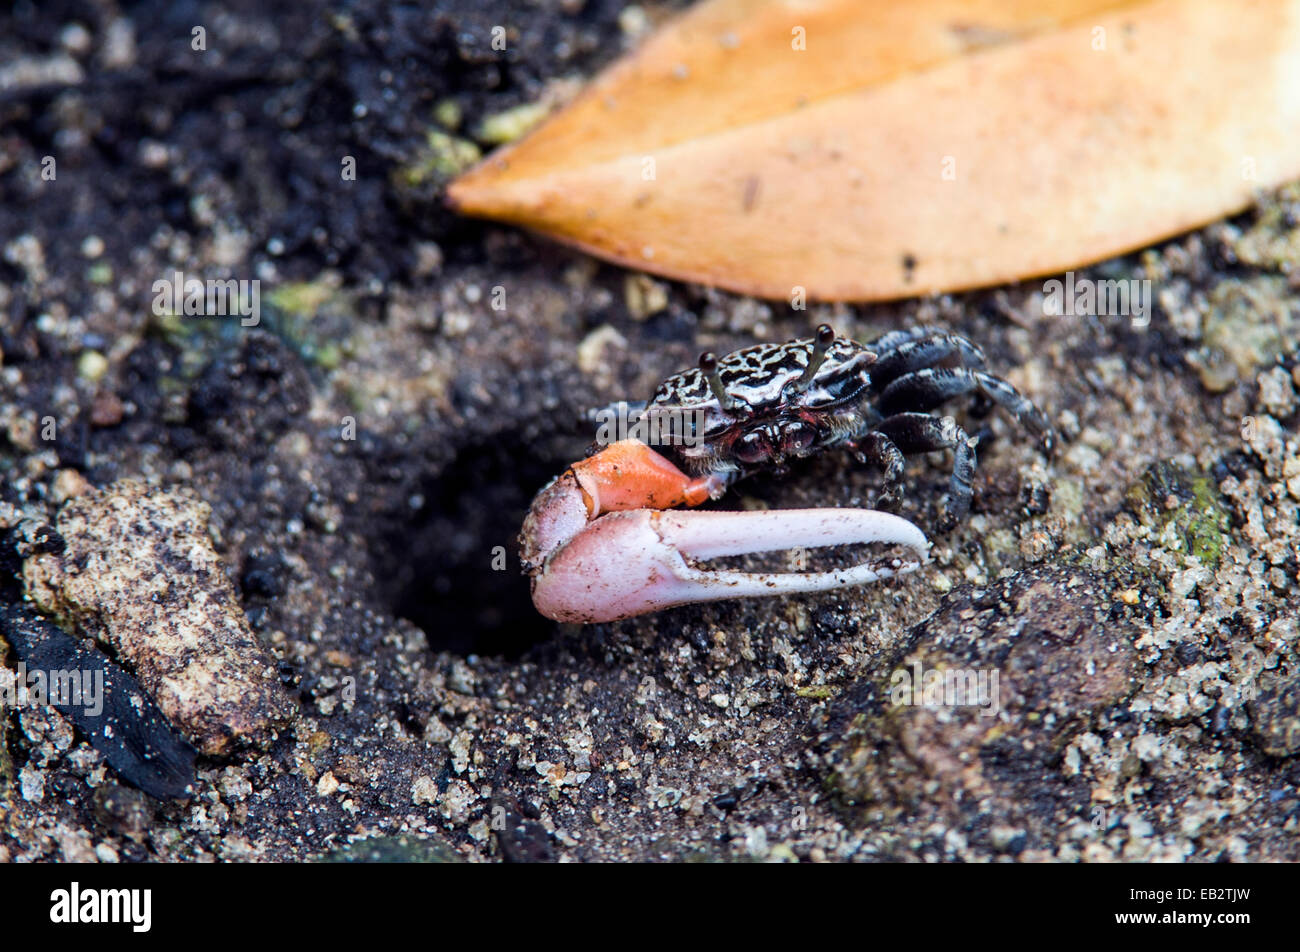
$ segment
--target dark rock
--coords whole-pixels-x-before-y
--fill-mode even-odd
[[[1292,757],[1300,752],[1300,674],[1281,675],[1266,671],[1261,677],[1258,695],[1247,705],[1251,720],[1251,735],[1264,752],[1275,757]]]
[[[93,800],[95,816],[105,827],[138,843],[143,842],[154,820],[154,811],[152,802],[138,790],[111,783],[96,789]]]
[[[549,833],[541,823],[534,820],[525,819],[517,813],[506,811],[504,821],[504,828],[495,831],[503,859],[508,862],[534,863],[539,862],[553,862],[555,857]]]
[[[909,639],[880,667],[881,675],[859,681],[832,703],[821,721],[821,742],[832,786],[851,811],[869,806],[894,812],[926,800],[938,803],[950,820],[992,812],[1010,823],[1030,812],[1076,812],[1085,802],[1087,792],[1059,778],[1063,739],[1134,693],[1142,666],[1133,645],[1141,629],[1110,596],[1121,581],[1081,569],[1045,566],[1032,568],[991,585],[983,595],[968,587],[954,591],[934,614],[913,629]],[[997,593],[996,607],[989,607],[988,593]]]
[[[0,605],[0,632],[30,673],[40,672],[52,683],[57,672],[77,675],[77,691],[66,688],[56,693],[51,684],[47,690],[51,706],[70,719],[125,781],[158,798],[185,796],[195,779],[195,750],[165,717],[134,677],[104,656],[39,617],[17,607]],[[92,679],[94,699],[83,687],[86,676]]]

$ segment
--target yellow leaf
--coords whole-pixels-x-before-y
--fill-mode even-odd
[[[1079,0],[708,0],[687,12],[593,81],[579,98],[519,143],[496,152],[449,186],[448,202],[464,214],[515,222],[632,268],[764,296],[862,300],[963,289],[1058,272],[1143,246],[1247,207],[1255,191],[1300,176],[1300,0],[1150,0],[1122,3]]]

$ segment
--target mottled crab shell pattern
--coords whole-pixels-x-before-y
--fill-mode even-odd
[[[970,510],[977,444],[952,417],[929,412],[946,402],[967,395],[1001,407],[1052,451],[1056,439],[1049,419],[1011,385],[985,371],[984,352],[965,338],[930,326],[892,331],[866,344],[838,338],[827,324],[819,326],[816,338],[748,347],[720,358],[706,352],[697,367],[666,378],[644,410],[652,434],[667,435],[663,456],[638,439],[623,439],[576,463],[537,496],[521,533],[521,553],[532,581],[534,603],[548,618],[580,622],[607,621],[678,605],[729,598],[818,591],[867,582],[915,570],[924,562],[929,544],[919,527],[888,513],[857,509],[677,513],[665,511],[718,498],[735,479],[766,469],[784,471],[788,460],[840,445],[863,463],[881,466],[886,486],[881,501],[896,502],[907,455],[951,450],[953,465],[940,526],[946,531]],[[878,542],[908,549],[917,557],[869,560],[842,572],[742,573],[701,567],[700,560],[784,549]]]
[[[738,469],[736,463],[721,453],[716,441],[730,429],[766,417],[776,418],[803,410],[816,414],[822,422],[823,437],[801,455],[809,455],[863,426],[861,406],[870,384],[869,369],[877,354],[851,338],[835,338],[807,388],[792,392],[814,358],[813,339],[754,345],[725,355],[716,363],[719,376],[733,407],[725,410],[700,369],[694,367],[668,377],[660,384],[645,411],[647,416],[702,421],[703,432],[690,432],[692,445],[676,445],[672,449],[691,473]]]

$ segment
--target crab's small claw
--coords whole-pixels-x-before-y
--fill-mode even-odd
[[[582,623],[611,621],[680,605],[734,598],[813,592],[867,583],[914,570],[923,563],[929,544],[920,529],[897,515],[862,509],[816,509],[745,512],[682,512],[642,510],[613,512],[595,520],[563,546],[533,579],[533,602],[541,613],[555,620]],[[917,554],[918,560],[859,564],[845,569],[812,573],[751,573],[697,568],[693,560],[805,547],[815,547],[882,542],[908,547]]]

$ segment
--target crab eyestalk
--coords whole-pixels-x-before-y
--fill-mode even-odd
[[[800,394],[809,388],[825,360],[830,347],[835,338],[834,330],[827,324],[823,323],[818,327],[807,365],[799,378],[787,386],[787,394]]]
[[[713,352],[704,352],[699,359],[699,368],[716,400],[725,412],[734,413],[738,405],[734,398],[728,394],[722,381],[718,365],[718,359]]]
[[[899,516],[863,509],[813,509],[748,512],[665,512],[668,506],[696,505],[726,489],[724,480],[716,476],[691,478],[644,444],[631,440],[616,443],[570,468],[537,496],[521,533],[521,551],[532,582],[533,602],[540,612],[553,620],[584,623],[612,621],[690,603],[821,591],[867,583],[917,569],[925,560],[929,544],[921,530]],[[806,573],[751,573],[700,568],[697,560],[791,549],[880,542],[910,548],[918,558],[862,563],[843,570]]]

